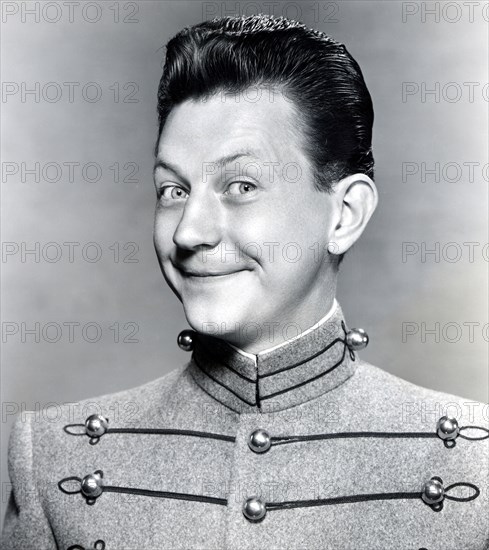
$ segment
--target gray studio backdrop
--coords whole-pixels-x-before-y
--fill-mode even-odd
[[[2,365],[2,519],[9,485],[6,462],[8,436],[14,415],[138,385],[167,373],[190,358],[176,346],[176,334],[187,327],[181,306],[165,284],[153,250],[152,229],[155,195],[152,184],[152,151],[156,134],[156,93],[164,52],[163,45],[181,28],[218,15],[261,12],[288,16],[324,31],[345,44],[362,67],[375,106],[374,149],[380,205],[364,236],[343,263],[338,297],[350,326],[364,327],[370,335],[370,346],[361,354],[366,360],[414,383],[484,402],[488,401],[488,243],[487,158],[488,144],[487,3],[368,1],[304,2],[68,2],[2,2]]]

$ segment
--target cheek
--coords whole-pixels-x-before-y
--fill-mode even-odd
[[[298,221],[297,210],[283,202],[279,205],[271,205],[265,210],[244,216],[239,220],[235,219],[228,234],[230,242],[237,243],[243,257],[248,257],[261,265],[262,269],[266,271],[269,277],[275,278],[279,281],[290,273],[292,277],[300,269],[300,265],[309,252],[308,249],[314,236],[310,227],[305,226],[312,223],[306,218]]]
[[[170,216],[164,216],[160,213],[157,212],[155,216],[154,227],[154,242],[158,253],[160,257],[163,255],[168,255],[173,245],[173,236],[178,222],[174,222]]]
[[[244,209],[240,212],[235,212],[232,216],[228,215],[226,219],[225,228],[222,235],[222,240],[225,245],[225,250],[237,250],[242,258],[250,258],[259,263],[263,261],[260,259],[267,256],[267,247],[264,243],[276,241],[276,235],[275,230],[270,220],[270,212],[262,211],[255,208],[254,210],[248,209]]]
[[[329,206],[324,197],[320,195],[315,203],[305,204],[299,212],[295,216],[293,240],[300,244],[305,252],[312,249],[316,249],[328,241],[330,234],[331,218],[331,214]]]

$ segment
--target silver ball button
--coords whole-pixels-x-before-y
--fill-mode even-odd
[[[424,484],[422,495],[422,498],[425,503],[432,505],[441,502],[444,498],[444,488],[442,482],[436,478],[432,478]]]
[[[194,344],[194,331],[190,330],[184,330],[178,335],[177,342],[179,347],[183,350],[189,352],[193,350]]]
[[[244,502],[242,510],[245,517],[251,522],[259,522],[265,517],[266,513],[266,507],[264,503],[258,498],[254,497],[250,497]]]
[[[346,343],[350,350],[355,351],[361,350],[367,346],[369,342],[369,338],[367,334],[364,329],[359,328],[357,329],[352,329],[347,333],[346,338]]]
[[[81,491],[84,496],[90,499],[94,499],[101,495],[103,491],[103,481],[101,473],[95,472],[97,473],[87,475],[82,479],[81,484]]]
[[[436,429],[438,437],[444,440],[454,440],[458,437],[460,430],[458,423],[456,419],[443,416],[438,420]]]
[[[271,439],[269,435],[264,429],[258,429],[250,434],[248,441],[248,445],[251,450],[256,453],[263,453],[269,450],[271,446]]]
[[[92,437],[99,437],[103,435],[106,431],[108,427],[108,419],[101,415],[97,414],[93,414],[86,419],[85,424],[86,434]]]

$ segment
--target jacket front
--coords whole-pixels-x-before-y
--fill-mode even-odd
[[[418,550],[489,550],[489,426],[487,405],[413,385],[360,360],[357,353],[367,339],[364,331],[347,328],[339,305],[333,314],[296,338],[256,355],[246,354],[216,337],[185,331],[179,342],[192,353],[188,363],[163,377],[139,387],[18,418],[10,437],[9,470],[13,488],[5,521],[2,549],[118,550],[197,549]]]

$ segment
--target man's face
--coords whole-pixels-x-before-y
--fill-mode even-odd
[[[170,112],[159,141],[155,172],[155,182],[159,197],[156,208],[154,234],[155,246],[165,279],[183,304],[187,320],[194,330],[213,334],[249,351],[271,346],[308,328],[324,315],[331,304],[331,292],[334,285],[334,269],[329,259],[327,248],[333,229],[331,220],[332,196],[314,189],[312,168],[304,150],[293,104],[280,94],[262,89],[258,100],[248,101],[245,95],[217,95],[207,100],[185,101]]]

